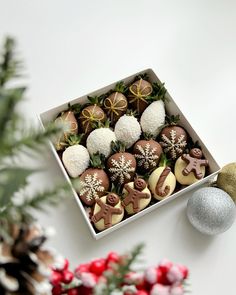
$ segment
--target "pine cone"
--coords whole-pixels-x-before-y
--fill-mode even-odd
[[[11,231],[12,243],[8,243],[4,240],[0,241],[0,294],[5,295],[17,294],[32,295],[38,294],[41,295],[51,294],[51,285],[49,281],[49,278],[51,271],[49,266],[55,262],[55,254],[41,247],[47,238],[40,227],[36,225],[17,227],[19,226],[13,225]]]

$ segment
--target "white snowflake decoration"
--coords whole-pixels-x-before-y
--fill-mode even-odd
[[[85,194],[88,201],[90,201],[95,198],[99,197],[98,194],[98,192],[102,192],[105,190],[104,186],[100,185],[102,184],[102,180],[100,179],[98,179],[98,177],[97,173],[92,174],[94,175],[88,174],[86,175],[84,181],[81,180],[80,183],[82,189],[80,190],[80,194],[83,195]]]
[[[180,154],[182,154],[184,148],[186,147],[187,143],[184,139],[186,137],[183,135],[179,136],[176,142],[176,131],[172,129],[170,132],[170,138],[169,138],[164,134],[163,133],[161,137],[163,141],[164,142],[161,142],[162,147],[164,148],[164,152],[166,153],[170,152],[173,159],[176,159],[177,157],[177,153]]]
[[[156,160],[160,157],[155,153],[157,149],[158,148],[151,148],[149,143],[146,143],[145,147],[140,146],[142,145],[137,145],[137,149],[139,150],[140,154],[134,154],[135,158],[138,159],[138,166],[142,166],[146,169],[152,168],[156,166]]]
[[[132,162],[132,160],[126,160],[125,156],[123,155],[121,155],[118,161],[114,159],[111,160],[112,166],[114,167],[109,168],[109,172],[112,173],[111,180],[114,181],[118,178],[119,178],[119,183],[122,184],[125,182],[125,179],[131,179],[131,177],[130,173],[134,172],[135,170],[135,168],[131,166]]]

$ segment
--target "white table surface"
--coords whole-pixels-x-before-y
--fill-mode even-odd
[[[29,86],[28,99],[24,104],[26,117],[35,120],[36,114],[74,98],[82,95],[148,67],[152,67],[165,84],[171,94],[220,165],[235,161],[236,141],[235,137],[236,61],[236,1],[232,0],[165,1],[149,0],[102,0],[98,1],[84,0],[70,1],[0,0],[0,39],[8,33],[17,38],[20,53],[25,62],[26,81]],[[185,215],[186,203],[190,194],[181,197],[100,240],[96,241],[92,238],[76,204],[71,196],[57,209],[50,210],[48,214],[39,214],[39,219],[42,224],[55,226],[58,234],[48,243],[54,246],[72,261],[72,265],[104,255],[110,250],[124,251],[141,241],[146,243],[145,253],[146,265],[154,264],[165,257],[187,265],[191,271],[190,282],[193,295],[235,295],[236,231],[236,223],[224,234],[214,237],[203,236],[190,225]],[[51,153],[46,156],[49,162],[48,172],[33,180],[34,184],[43,188],[47,183],[62,179],[56,162]]]

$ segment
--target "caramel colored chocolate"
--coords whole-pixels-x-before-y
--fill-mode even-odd
[[[109,188],[109,179],[107,175],[104,170],[96,168],[88,168],[80,177],[80,182],[79,191],[78,189],[79,196],[83,203],[89,206],[91,206],[95,203],[95,199],[105,195],[107,192]]]
[[[128,105],[126,97],[121,93],[119,92],[114,92],[108,96],[104,101],[104,109],[112,124],[116,123],[119,118],[126,113],[127,107]]]
[[[137,162],[137,167],[140,171],[145,173],[151,170],[157,166],[159,162],[161,154],[162,154],[162,148],[159,143],[153,140],[140,140],[134,144],[133,153],[135,158]]]
[[[141,114],[145,109],[148,105],[148,103],[146,100],[147,97],[152,93],[153,89],[151,83],[148,82],[148,81],[141,79],[136,81],[129,87],[130,94],[128,96],[128,101],[132,108],[137,111],[138,114]]]
[[[79,118],[80,127],[83,133],[87,134],[91,132],[95,127],[94,124],[100,122],[104,123],[106,119],[106,116],[102,108],[96,105],[92,105],[85,107],[81,112]]]

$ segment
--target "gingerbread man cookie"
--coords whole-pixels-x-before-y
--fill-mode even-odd
[[[122,219],[124,214],[124,209],[121,204],[121,202],[118,196],[119,195],[117,195],[113,193],[109,193],[108,195],[101,198],[96,198],[95,203],[94,211],[91,220],[94,224],[97,229],[101,231],[110,227],[115,224],[119,223]]]
[[[178,182],[183,185],[189,185],[194,183],[201,179],[205,176],[205,167],[209,166],[208,160],[204,159],[202,159],[203,154],[201,150],[198,148],[194,148],[192,149],[191,149],[189,154],[184,154],[180,157],[178,159],[175,164],[175,175],[177,179]]]
[[[151,200],[151,194],[149,190],[145,181],[141,178],[136,178],[134,181],[126,184],[125,183],[123,191],[124,197],[122,204],[124,205],[125,209],[128,214],[133,214],[138,212],[147,207]]]

